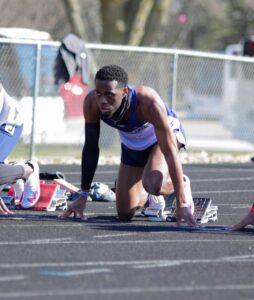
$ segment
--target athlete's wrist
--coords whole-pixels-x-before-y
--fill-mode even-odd
[[[89,195],[89,191],[85,190],[80,190],[79,193],[80,196],[87,197]]]

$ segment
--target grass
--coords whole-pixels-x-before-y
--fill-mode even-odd
[[[83,145],[55,144],[36,144],[35,147],[34,156],[39,162],[52,163],[62,163],[66,164],[75,163],[80,163]],[[25,160],[30,159],[30,145],[21,143],[17,145],[8,158],[8,161],[14,161]],[[120,148],[116,149],[104,148],[100,148],[100,156],[105,158],[103,160],[104,162],[106,158],[112,158],[115,162],[115,157],[119,156],[119,152]]]
[[[254,153],[250,151],[222,151],[216,150],[216,151],[201,149],[188,149],[188,151],[181,151],[180,154],[181,160],[183,164],[198,163],[243,163],[250,162],[252,157],[254,156]],[[71,164],[80,164],[81,161],[82,145],[72,144],[35,144],[35,159],[42,163],[48,164],[52,163]],[[100,149],[100,157],[99,164],[118,164],[120,160],[120,146],[115,147],[105,147]],[[13,161],[26,160],[30,158],[30,144],[19,143],[8,158],[8,161]]]

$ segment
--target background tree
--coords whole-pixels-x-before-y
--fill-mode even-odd
[[[211,1],[197,0],[92,0],[36,0],[0,0],[0,6],[1,12],[0,27],[24,27],[47,31],[51,33],[53,39],[60,40],[70,32],[76,33],[88,42],[95,43],[99,42],[111,44],[127,44],[147,46],[172,47],[212,51],[223,51],[228,44],[238,43],[242,37],[254,33],[254,11],[253,0],[215,0]]]

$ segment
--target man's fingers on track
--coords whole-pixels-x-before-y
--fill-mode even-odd
[[[12,214],[14,213],[10,211],[6,206],[2,199],[0,201],[0,213],[7,214]]]
[[[59,216],[59,218],[64,218],[62,219],[67,218],[74,212],[72,210],[68,209],[67,208],[66,212]]]
[[[234,230],[238,230],[243,228],[247,226],[249,224],[244,220],[239,223],[235,225],[230,229]]]
[[[192,216],[188,218],[187,222],[189,226],[197,226],[197,223],[193,217]]]

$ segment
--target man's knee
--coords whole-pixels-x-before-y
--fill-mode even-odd
[[[130,211],[118,211],[118,218],[122,221],[130,221],[133,217],[135,213],[135,211],[134,213],[131,209]]]
[[[149,178],[144,178],[143,181],[143,186],[146,192],[153,195],[159,195],[161,190],[162,182],[162,180],[154,176],[153,178],[152,176]]]

